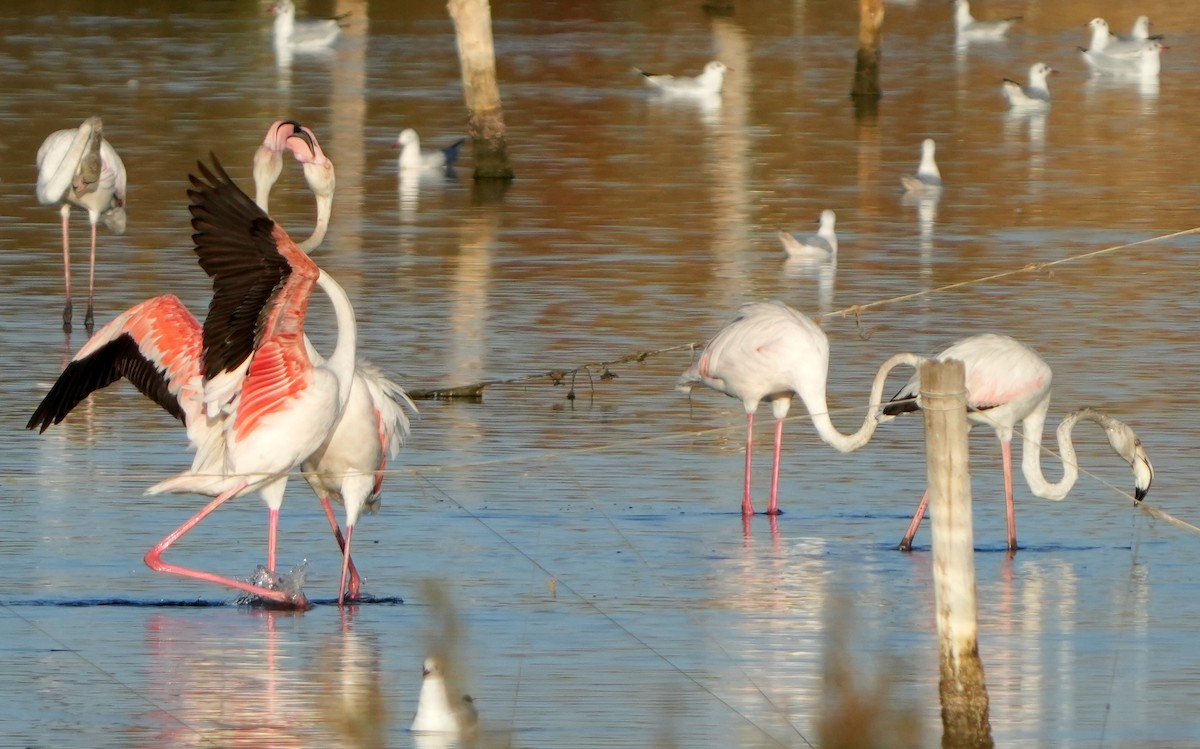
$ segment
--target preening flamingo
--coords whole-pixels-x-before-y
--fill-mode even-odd
[[[349,400],[330,439],[301,465],[304,476],[319,498],[343,554],[343,566],[339,591],[339,604],[344,602],[347,591],[352,599],[359,596],[361,579],[351,559],[350,549],[354,528],[363,511],[375,512],[380,504],[384,471],[388,457],[394,458],[409,432],[409,422],[404,409],[418,411],[401,386],[387,379],[378,369],[366,362],[358,361]],[[278,121],[270,127],[263,144],[255,154],[253,170],[258,204],[266,211],[270,192],[282,169],[281,152],[287,148],[302,163],[308,185],[317,197],[318,209],[317,228],[313,235],[299,246],[310,252],[320,244],[329,221],[335,180],[333,166],[321,149],[314,132],[294,121]],[[330,504],[331,499],[345,506],[346,532],[343,537]],[[305,335],[305,343],[310,357],[315,363],[323,360]]]
[[[87,210],[91,229],[91,248],[89,270],[89,290],[85,326],[91,334],[94,318],[94,285],[97,233],[97,223],[102,220],[111,231],[121,235],[125,229],[126,170],[117,152],[104,138],[101,117],[92,116],[78,127],[54,132],[44,140],[37,153],[37,196],[42,205],[60,205],[66,293],[66,300],[63,312],[63,330],[70,333],[72,326],[72,311],[69,240],[69,216],[73,205]]]
[[[754,415],[761,401],[770,402],[776,422],[772,482],[767,515],[779,514],[777,498],[783,422],[789,410],[792,397],[798,395],[805,405],[821,439],[841,452],[849,452],[866,445],[875,431],[883,388],[890,370],[902,364],[915,367],[923,360],[914,354],[898,354],[886,361],[877,372],[870,395],[868,411],[859,430],[849,436],[839,432],[830,419],[826,396],[829,355],[829,344],[826,335],[812,320],[779,301],[744,304],[735,317],[712,338],[693,365],[681,375],[676,388],[686,392],[699,383],[741,400],[747,415],[747,432],[742,515],[754,514],[751,498],[751,474]]]
[[[1137,434],[1121,421],[1093,409],[1081,409],[1067,416],[1057,429],[1058,450],[1063,466],[1063,478],[1053,484],[1045,478],[1041,466],[1041,447],[1042,433],[1050,402],[1052,370],[1036,352],[1011,337],[993,334],[980,334],[961,339],[936,356],[939,361],[956,359],[964,362],[969,418],[974,422],[991,426],[1001,443],[1008,528],[1008,548],[1015,551],[1017,547],[1011,464],[1011,442],[1016,424],[1021,421],[1024,441],[1021,469],[1035,496],[1058,501],[1065,498],[1079,478],[1071,432],[1079,420],[1092,420],[1103,428],[1113,449],[1130,465],[1135,478],[1135,498],[1139,501],[1147,495],[1153,478],[1153,468]],[[919,371],[883,409],[884,419],[920,409],[916,397],[920,390]],[[899,548],[909,551],[927,507],[929,496],[927,489]]]

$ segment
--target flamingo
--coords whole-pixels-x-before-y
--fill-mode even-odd
[[[394,147],[401,150],[397,165],[402,175],[418,175],[422,173],[437,173],[452,174],[452,168],[458,158],[460,150],[466,139],[462,137],[446,148],[435,151],[422,151],[418,134],[413,128],[406,128],[400,132]]]
[[[901,183],[906,193],[917,195],[939,195],[942,189],[942,179],[935,158],[936,145],[934,139],[927,138],[922,141],[922,156],[915,176],[901,176]]]
[[[104,138],[101,118],[93,115],[76,128],[58,130],[47,137],[40,146],[37,156],[38,177],[36,191],[40,203],[44,205],[60,205],[66,298],[63,314],[63,330],[70,333],[72,327],[72,311],[69,239],[69,216],[73,205],[87,210],[91,228],[91,243],[88,304],[85,319],[85,326],[90,335],[94,322],[94,283],[97,236],[97,223],[102,220],[111,231],[122,235],[126,226],[125,202],[126,194],[126,172],[123,163],[114,148]]]
[[[961,40],[998,40],[1003,38],[1009,30],[1022,17],[1016,16],[1000,20],[986,21],[977,20],[972,16],[968,0],[955,0],[955,24],[957,36]]]
[[[342,606],[348,593],[353,600],[359,597],[361,579],[351,559],[350,550],[354,527],[363,512],[373,513],[379,509],[386,459],[395,457],[409,432],[409,421],[403,409],[418,411],[401,386],[389,380],[375,367],[364,361],[358,361],[349,398],[330,438],[301,465],[303,474],[320,501],[343,554],[343,563],[338,601]],[[317,229],[300,247],[308,251],[315,250],[322,240],[329,222],[335,179],[333,165],[324,154],[313,131],[295,122],[283,120],[271,124],[263,143],[255,153],[253,171],[258,205],[266,212],[270,192],[282,169],[282,151],[291,150],[296,159],[302,163],[309,187],[317,197],[318,207]],[[346,531],[344,538],[334,515],[330,500],[345,505]],[[304,342],[310,359],[319,365],[323,359],[305,335]]]
[[[696,362],[680,376],[676,388],[688,393],[697,382],[741,400],[747,416],[747,433],[742,513],[745,517],[754,514],[751,498],[751,473],[754,415],[761,401],[769,402],[776,420],[772,482],[767,515],[780,515],[777,501],[783,422],[789,410],[792,397],[798,395],[805,405],[820,437],[840,452],[849,452],[864,446],[874,434],[884,384],[890,371],[900,364],[917,367],[923,359],[913,354],[897,354],[884,363],[877,372],[870,395],[868,411],[859,430],[849,436],[839,432],[830,419],[826,396],[829,353],[828,339],[822,330],[810,319],[779,301],[744,304],[734,318],[710,340]]]
[[[1006,78],[1002,80],[1002,90],[1012,109],[1019,110],[1044,110],[1050,106],[1050,95],[1046,78],[1059,73],[1044,63],[1039,62],[1032,65],[1029,72],[1029,85],[1022,86],[1019,82]]]
[[[834,257],[838,250],[838,242],[835,230],[836,216],[834,211],[827,209],[821,212],[819,230],[814,234],[805,236],[792,234],[781,230],[776,234],[789,258],[809,258],[814,259]]]
[[[1011,463],[1011,442],[1016,424],[1021,421],[1024,441],[1021,471],[1035,496],[1057,501],[1064,499],[1075,484],[1079,474],[1070,433],[1079,420],[1092,420],[1104,429],[1112,447],[1131,467],[1135,480],[1135,499],[1140,502],[1149,491],[1153,476],[1153,468],[1139,438],[1126,424],[1101,412],[1086,408],[1074,412],[1063,420],[1057,430],[1058,449],[1063,465],[1063,478],[1054,484],[1046,480],[1041,467],[1041,439],[1050,401],[1052,372],[1044,360],[1033,350],[1011,337],[994,334],[980,334],[961,339],[937,355],[938,360],[958,359],[964,362],[967,394],[968,416],[972,421],[993,427],[1001,444],[1008,528],[1008,547],[1011,552],[1017,549]],[[915,398],[920,390],[919,372],[883,408],[883,420],[920,408]],[[899,548],[909,550],[927,507],[929,496],[927,488]]]
[[[692,96],[713,96],[721,93],[725,75],[728,69],[724,63],[715,60],[707,63],[699,76],[678,76],[663,74],[654,74],[635,67],[634,71],[641,75],[648,86],[655,88],[668,95]]]
[[[269,506],[267,570],[275,570],[278,517],[290,471],[314,454],[327,440],[349,398],[354,373],[357,328],[352,304],[341,286],[318,266],[233,183],[214,156],[212,170],[200,162],[200,177],[190,176],[195,249],[202,267],[213,279],[214,293],[202,331],[203,408],[206,418],[223,420],[222,438],[200,445],[192,469],[149,488],[147,494],[172,493],[216,494],[216,498],[147,553],[144,561],[154,570],[228,585],[284,604],[307,605],[302,596],[166,563],[161,554],[229,499],[256,490]],[[306,307],[314,287],[320,287],[332,301],[338,330],[337,344],[329,360],[314,363],[303,341]],[[221,460],[224,470],[200,473],[194,468]]]

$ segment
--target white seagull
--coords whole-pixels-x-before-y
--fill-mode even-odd
[[[1012,109],[1044,109],[1050,106],[1050,95],[1046,77],[1059,74],[1047,64],[1038,62],[1032,65],[1029,72],[1029,84],[1024,86],[1013,80],[1005,78],[1002,83],[1002,90]]]
[[[277,47],[285,46],[297,51],[309,51],[327,48],[335,42],[341,29],[339,21],[345,16],[323,19],[296,20],[296,10],[293,0],[277,0],[269,7],[268,14],[274,16],[274,42]]]
[[[1160,53],[1166,48],[1161,42],[1151,40],[1136,55],[1111,55],[1104,51],[1098,52],[1090,49],[1078,48],[1089,69],[1095,74],[1122,77],[1137,77],[1153,79],[1159,75],[1161,67]]]
[[[972,16],[968,0],[955,0],[955,24],[957,36],[961,40],[997,40],[1004,37],[1012,25],[1022,17],[1016,16],[994,21],[983,21],[977,20]]]
[[[1092,30],[1092,36],[1087,49],[1094,53],[1100,53],[1112,57],[1137,57],[1152,43],[1146,30],[1147,36],[1140,39],[1120,39],[1113,35],[1106,20],[1100,17],[1095,17],[1087,24]]]
[[[789,258],[827,258],[836,255],[838,248],[838,242],[835,230],[836,215],[834,211],[827,209],[820,214],[820,226],[817,233],[808,235],[791,234],[780,229],[777,235],[785,251]]]
[[[706,64],[702,73],[696,77],[653,74],[638,68],[633,69],[642,76],[648,85],[661,90],[664,94],[691,96],[706,96],[719,94],[722,90],[725,73],[728,69],[725,64],[719,61],[711,61]]]
[[[936,145],[933,139],[927,138],[922,142],[922,155],[916,175],[912,176],[905,175],[900,177],[902,185],[906,193],[932,195],[941,191],[943,182],[935,158]]]
[[[437,733],[459,735],[473,731],[477,725],[478,718],[473,699],[468,695],[463,695],[457,700],[451,700],[445,678],[443,662],[438,656],[429,656],[424,659],[423,668],[423,677],[416,714],[410,728],[411,731],[419,733]]]
[[[462,146],[465,142],[465,138],[461,138],[446,148],[434,151],[428,150],[422,151],[418,134],[413,128],[407,128],[400,132],[394,147],[402,150],[398,160],[398,168],[402,174],[415,175],[424,172],[438,172],[450,174]]]

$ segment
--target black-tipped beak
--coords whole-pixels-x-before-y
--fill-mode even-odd
[[[1139,503],[1147,496],[1149,491],[1149,487],[1145,488],[1139,488],[1135,487],[1134,498],[1135,496],[1135,501]]]

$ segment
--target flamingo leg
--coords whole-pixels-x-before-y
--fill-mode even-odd
[[[73,314],[71,296],[71,285],[69,239],[69,220],[70,208],[69,204],[64,204],[61,209],[62,223],[62,235],[64,266],[64,274],[66,294],[66,299],[63,311],[63,328],[65,332],[70,332],[72,328],[72,318]]]
[[[164,552],[213,512],[243,489],[244,484],[223,493],[186,521],[145,554],[144,560],[148,567],[156,571],[215,583],[243,591],[282,604],[303,608],[307,608],[307,601],[301,593],[296,599],[284,591],[268,589],[245,582],[222,576],[166,563],[160,558]]]
[[[775,431],[774,456],[771,487],[768,510],[766,514],[772,516],[776,516],[783,513],[777,508],[777,498],[783,429],[784,419],[777,419]]]
[[[85,318],[85,327],[90,336],[94,327],[94,283],[96,256],[97,232],[97,227],[95,222],[91,222],[91,244],[89,274],[89,284],[88,303]]]
[[[277,538],[279,509],[268,508],[268,542],[267,565],[268,571],[274,572],[276,568],[276,558]]]
[[[746,444],[744,490],[742,509],[742,514],[745,516],[755,514],[751,500],[753,433],[754,412],[747,413],[747,437]]]
[[[339,595],[338,602],[339,606],[345,605],[347,580],[350,561],[350,554],[351,542],[354,529],[354,525],[348,525],[346,529],[342,571],[339,588]],[[351,591],[351,599],[357,598],[357,591]]]
[[[927,487],[918,506],[918,507],[902,540],[898,548],[903,551],[911,551],[912,547],[912,541],[920,526],[929,503],[929,490]]]
[[[361,578],[347,550],[348,546],[348,539],[344,539],[341,530],[337,521],[330,501],[327,496],[321,496],[320,500],[339,547],[345,557],[344,564],[349,573],[349,590],[351,599],[358,599],[361,587]],[[343,577],[343,588],[345,583]]]
[[[1018,548],[1016,535],[1015,510],[1013,491],[1011,445],[1010,441],[1006,440],[1001,442],[1003,465],[1006,504],[1008,539],[1008,551],[1016,551]]]

